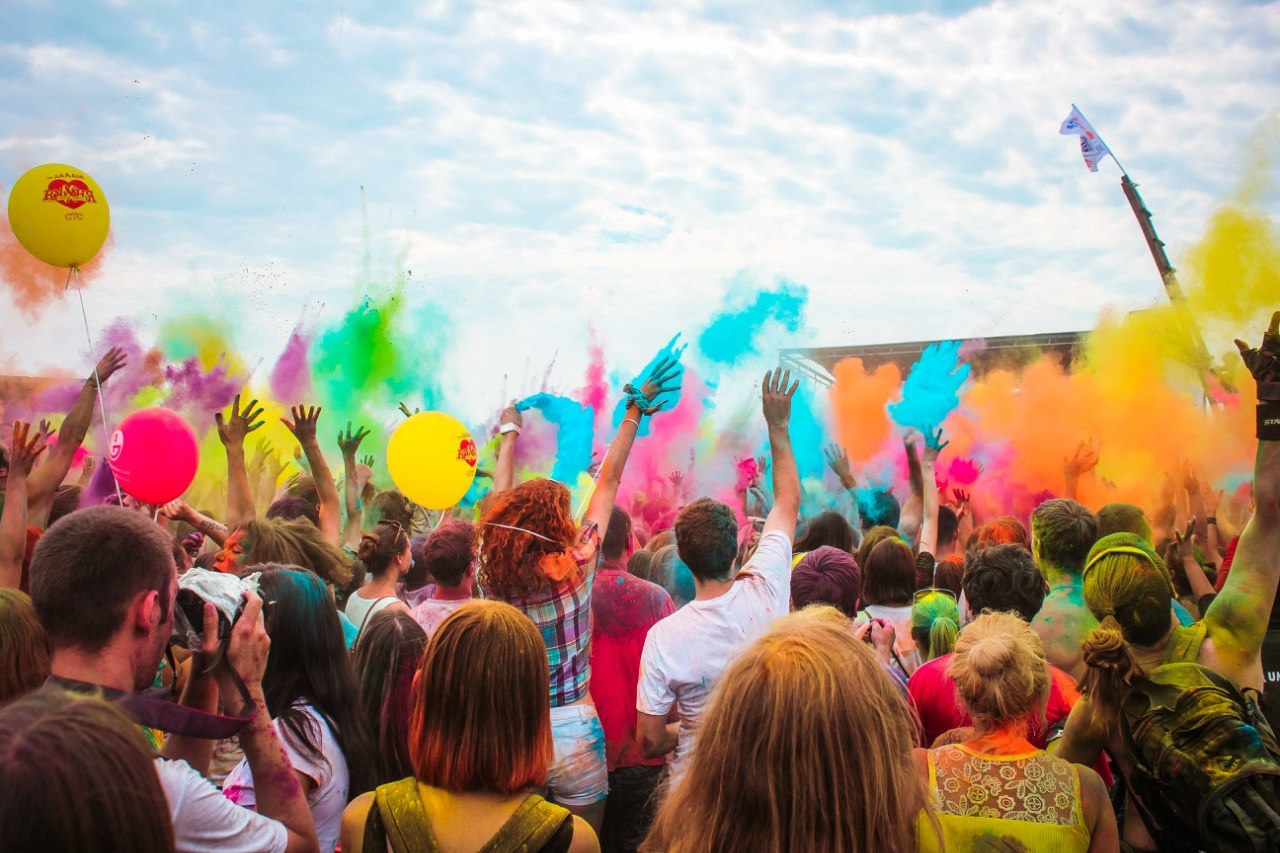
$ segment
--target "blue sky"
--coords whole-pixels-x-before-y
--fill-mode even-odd
[[[557,354],[568,377],[584,362],[589,324],[619,361],[641,363],[677,330],[694,334],[708,323],[730,287],[783,277],[809,286],[808,322],[789,345],[822,345],[1088,328],[1105,306],[1139,307],[1161,297],[1160,284],[1108,160],[1098,175],[1085,171],[1074,139],[1057,135],[1072,102],[1078,103],[1135,176],[1173,253],[1197,240],[1212,209],[1235,192],[1251,145],[1280,105],[1280,5],[1224,2],[835,2],[747,3],[392,2],[216,3],[7,0],[0,7],[0,185],[40,162],[71,162],[94,174],[111,199],[115,243],[102,278],[85,294],[95,325],[126,315],[147,329],[164,316],[192,309],[235,318],[244,351],[269,361],[304,310],[328,316],[348,307],[367,244],[385,267],[401,263],[413,271],[412,298],[444,308],[457,341],[453,369],[485,380]],[[82,365],[83,354],[49,342],[82,339],[75,305],[59,302],[34,323],[1,303],[0,367],[31,371]]]

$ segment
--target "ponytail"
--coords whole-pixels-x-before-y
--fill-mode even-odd
[[[934,618],[929,628],[928,645],[928,656],[930,660],[952,653],[955,647],[959,630],[958,623],[946,615],[939,615]]]
[[[1142,677],[1143,671],[1137,662],[1117,620],[1113,614],[1106,614],[1098,627],[1091,630],[1082,642],[1084,661],[1088,669],[1081,682],[1082,693],[1089,696],[1093,705],[1095,719],[1110,720],[1114,718],[1133,679]]]

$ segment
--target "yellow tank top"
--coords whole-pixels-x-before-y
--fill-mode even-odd
[[[1078,771],[1073,766],[1042,751],[1006,756],[979,754],[960,744],[928,751],[930,802],[942,831],[945,850],[1050,850],[1060,853],[1089,850],[1090,834],[1084,820]],[[942,851],[935,828],[927,813],[920,814],[917,829],[919,851]]]

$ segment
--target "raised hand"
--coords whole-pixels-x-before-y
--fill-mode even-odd
[[[348,422],[344,431],[340,431],[338,435],[338,444],[344,457],[355,456],[362,441],[370,434],[370,430],[362,426],[353,433],[351,422]]]
[[[789,424],[793,398],[798,388],[799,380],[792,382],[790,371],[779,368],[765,374],[762,386],[762,407],[766,423],[770,429],[786,429]]]
[[[958,518],[963,518],[968,512],[970,504],[970,493],[958,488],[954,488],[952,492],[955,502],[954,504]]]
[[[264,421],[258,419],[265,409],[257,407],[258,401],[252,398],[242,409],[240,405],[240,395],[236,394],[230,412],[224,419],[222,411],[215,414],[215,420],[220,439],[226,447],[236,446],[241,447],[247,434],[261,427]]]
[[[942,449],[949,445],[950,441],[942,441],[943,429],[937,429],[936,433],[931,429],[925,434],[925,447],[921,457],[923,462],[935,462]]]
[[[834,443],[823,449],[823,456],[828,466],[842,482],[852,478],[852,472],[847,453],[840,445]]]
[[[177,521],[190,521],[195,517],[189,505],[180,499],[176,499],[158,507],[159,514],[169,519]]]
[[[1216,517],[1218,508],[1221,504],[1225,493],[1224,490],[1215,491],[1208,483],[1201,483],[1201,494],[1208,517]]]
[[[375,458],[372,454],[368,454],[360,459],[360,464],[372,469],[375,463]]]
[[[1280,400],[1280,310],[1273,314],[1268,328],[1264,334],[1261,345],[1257,348],[1250,348],[1244,341],[1237,339],[1235,343],[1247,368],[1258,383],[1258,399],[1266,401]]]
[[[78,483],[82,487],[86,487],[91,483],[96,466],[96,460],[93,454],[86,453],[82,462]]]
[[[32,431],[30,423],[15,421],[13,427],[11,448],[9,454],[9,476],[25,477],[30,474],[35,462],[45,449],[51,432],[46,422],[42,421],[39,427]]]
[[[405,403],[401,402],[398,407],[407,419],[415,414],[420,413],[420,409],[416,407],[411,411]]]
[[[684,480],[685,475],[684,472],[678,470],[671,473],[668,478],[674,488],[678,491],[680,490]]]
[[[1064,472],[1069,476],[1078,477],[1095,469],[1099,461],[1099,448],[1091,441],[1087,442],[1081,441],[1071,457],[1064,457]]]
[[[299,405],[291,408],[292,421],[281,417],[281,421],[298,440],[300,444],[314,443],[317,439],[317,423],[323,408],[314,406]]]
[[[667,357],[657,363],[646,378],[638,391],[630,383],[623,388],[628,397],[627,408],[637,407],[643,415],[652,415],[662,410],[668,401],[664,400],[655,402],[656,398],[664,394],[678,391],[682,388],[677,381],[681,373],[679,361],[674,357]]]
[[[87,382],[105,383],[112,375],[127,364],[127,359],[123,350],[118,347],[111,347],[98,363],[93,374],[87,378]]]
[[[514,425],[518,430],[523,428],[523,416],[513,399],[509,405],[504,408],[500,416],[499,422],[500,426],[510,424]]]

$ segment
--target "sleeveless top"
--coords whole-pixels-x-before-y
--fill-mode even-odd
[[[344,610],[345,614],[357,628],[357,637],[371,618],[379,612],[398,600],[395,596],[385,596],[374,599],[363,598],[357,592],[348,597]]]
[[[386,850],[389,844],[393,853],[439,853],[440,848],[431,827],[430,818],[415,778],[409,778],[379,786],[365,826],[363,849],[369,853]],[[489,841],[480,849],[478,853],[567,853],[573,836],[573,817],[567,809],[549,802],[538,795],[530,794]]]
[[[1073,766],[1042,751],[1006,756],[979,754],[959,744],[928,751],[930,804],[940,825],[945,848],[939,846],[937,833],[926,810],[916,820],[919,851],[993,850],[1050,850],[1060,853],[1089,850],[1091,835],[1085,823],[1078,772]]]

